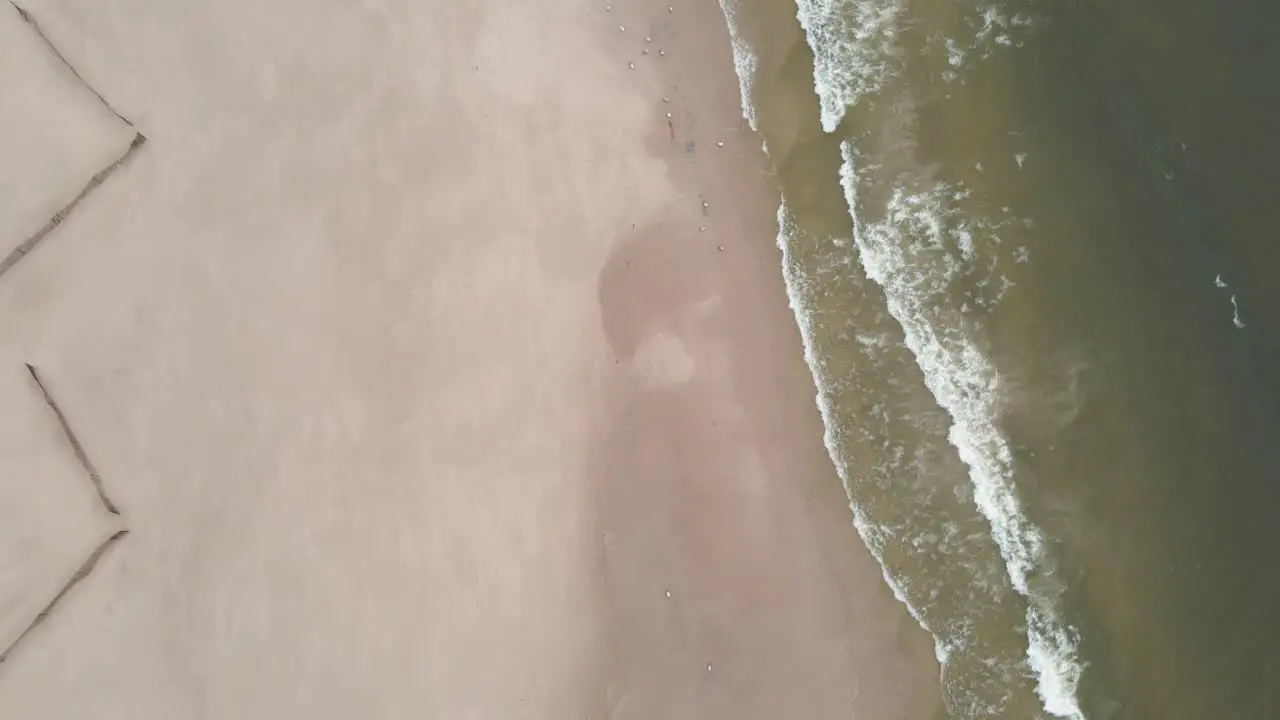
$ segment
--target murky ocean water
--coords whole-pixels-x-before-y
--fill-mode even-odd
[[[1273,41],[1280,5],[1259,0],[1070,2],[1023,0],[723,0],[743,81],[744,113],[763,135],[782,190],[780,246],[792,299],[819,389],[829,449],[850,495],[858,531],[884,566],[886,580],[936,641],[946,707],[953,718],[1280,718],[1280,573],[1273,553],[1280,545],[1280,283],[1273,280],[1280,256],[1280,45]]]

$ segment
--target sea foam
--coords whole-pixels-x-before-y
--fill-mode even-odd
[[[948,487],[931,479],[937,469],[920,464],[930,448],[947,446],[945,433],[930,433],[916,426],[903,435],[900,430],[913,424],[894,372],[916,367],[901,338],[865,318],[835,317],[818,307],[832,292],[830,272],[841,272],[856,285],[871,282],[859,276],[849,240],[810,236],[789,210],[785,193],[778,211],[778,243],[789,302],[801,333],[805,358],[817,386],[816,403],[824,423],[824,443],[849,500],[856,531],[881,567],[884,580],[919,625],[931,634],[942,673],[941,684],[947,707],[958,720],[1006,716],[1009,705],[1021,696],[1026,664],[1005,649],[1010,639],[1016,641],[1010,590],[1001,559],[983,520]],[[841,355],[842,336],[853,340],[865,361],[860,373],[830,356]],[[1008,638],[995,647],[978,635],[998,617],[1008,617]],[[919,557],[960,570],[956,575],[914,572],[910,567]],[[850,393],[871,406],[852,417],[839,400]],[[814,268],[812,255],[818,247],[826,248],[830,266]],[[854,267],[839,264],[841,255],[854,262]],[[870,450],[860,458],[859,446]]]
[[[860,215],[856,148],[850,140],[841,144],[843,159],[841,178],[855,226],[854,237],[866,275],[883,288],[889,312],[901,324],[907,343],[936,401],[952,417],[950,440],[969,469],[976,504],[987,518],[1014,588],[1027,599],[1028,662],[1038,677],[1038,689],[1047,711],[1063,718],[1084,718],[1076,695],[1082,668],[1078,654],[1079,634],[1064,621],[1059,593],[1052,588],[1041,590],[1031,582],[1035,574],[1051,574],[1054,564],[1041,531],[1026,517],[1015,491],[1013,459],[1010,446],[997,427],[1001,387],[999,371],[973,340],[944,296],[945,278],[956,270],[944,255],[935,254],[932,266],[921,266],[922,249],[941,246],[947,223],[938,210],[944,204],[927,189],[894,188],[881,221],[869,222]]]
[[[943,204],[917,187],[895,187],[880,222],[869,223],[858,211],[857,152],[852,142],[844,141],[841,178],[855,226],[855,240],[865,273],[883,288],[890,313],[897,319],[931,393],[952,418],[950,440],[969,469],[976,504],[987,518],[1014,588],[1027,599],[1028,661],[1038,680],[1038,690],[1047,711],[1060,717],[1083,718],[1076,694],[1082,669],[1078,654],[1079,634],[1064,621],[1058,591],[1033,587],[1033,574],[1051,574],[1054,566],[1042,535],[1023,512],[1014,489],[1012,452],[997,427],[1000,377],[995,367],[966,333],[954,308],[938,313],[948,302],[941,291],[959,269],[953,266],[921,267],[918,260],[944,244],[947,221],[934,210]],[[880,93],[900,69],[902,59],[896,38],[906,9],[896,0],[797,0],[797,15],[815,57],[814,80],[824,131],[834,132],[850,108],[869,95]],[[986,16],[999,19],[999,13],[988,8]]]

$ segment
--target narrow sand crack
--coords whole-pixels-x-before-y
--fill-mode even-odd
[[[35,367],[27,362],[26,368],[41,391],[46,402],[55,415],[78,460],[90,478],[105,508],[114,515],[120,515],[119,511],[107,493],[101,476],[87,455],[72,428],[68,420],[47,388]]]
[[[51,218],[43,227],[14,249],[0,264],[0,276],[2,276],[19,261],[36,248],[47,235],[64,221],[80,202],[114,173],[122,165],[127,161],[134,152],[146,142],[146,138],[139,132],[122,156],[94,175],[80,192]]]
[[[30,635],[52,614],[58,605],[74,586],[87,577],[94,569],[102,557],[111,547],[128,533],[128,529],[120,529],[104,540],[89,556],[59,591],[26,628],[0,655],[0,666],[4,665],[15,650]]]
[[[112,113],[129,127],[135,127],[132,123],[113,108],[100,93],[87,82],[61,53],[44,32],[38,23],[31,14],[16,3],[10,0],[10,3],[26,23],[31,26],[33,30],[53,53],[81,84],[87,89]]]

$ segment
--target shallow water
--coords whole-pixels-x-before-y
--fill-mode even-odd
[[[890,585],[937,641],[946,703],[952,717],[1274,718],[1280,701],[1270,682],[1280,668],[1280,639],[1271,608],[1280,607],[1280,578],[1268,551],[1280,544],[1273,478],[1280,370],[1276,357],[1280,285],[1269,280],[1279,256],[1280,137],[1272,128],[1280,100],[1280,48],[1267,37],[1280,8],[1249,0],[1213,4],[1132,0],[1116,3],[848,0],[725,0],[744,82],[746,115],[764,136],[784,197],[779,213],[785,273],[819,389],[829,448],[849,492],[860,534],[880,560]]]

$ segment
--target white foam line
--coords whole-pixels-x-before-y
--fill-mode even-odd
[[[929,195],[908,195],[897,189],[889,202],[886,222],[865,224],[858,218],[856,150],[849,140],[841,144],[843,160],[841,179],[854,223],[854,238],[865,274],[883,288],[889,313],[898,321],[928,388],[952,419],[948,438],[968,467],[976,504],[989,522],[1014,588],[1027,599],[1028,662],[1038,677],[1038,690],[1047,711],[1061,717],[1083,719],[1076,694],[1082,667],[1078,659],[1078,634],[1062,621],[1059,595],[1035,590],[1029,581],[1033,573],[1051,571],[1054,565],[1038,528],[1026,517],[1014,492],[1012,452],[997,426],[1000,375],[987,357],[955,328],[932,321],[930,308],[936,298],[932,290],[940,280],[911,260],[911,231],[925,236],[921,242],[938,243],[936,234],[944,230]]]
[[[757,57],[748,44],[741,36],[739,23],[737,17],[738,4],[732,0],[720,0],[720,6],[725,17],[730,37],[736,75],[739,80],[742,115],[753,131],[758,131],[755,113],[755,107],[752,89],[757,69]]]
[[[945,619],[936,627],[910,599],[907,582],[915,578],[894,576],[885,560],[887,541],[896,539],[892,528],[871,519],[855,499],[853,478],[849,470],[855,466],[852,458],[843,453],[838,435],[841,426],[833,406],[843,379],[833,375],[816,351],[816,335],[813,322],[816,312],[810,301],[815,295],[809,280],[791,255],[791,242],[798,242],[795,223],[783,197],[777,213],[779,230],[777,245],[782,255],[782,270],[789,303],[800,331],[805,360],[817,388],[815,402],[823,422],[825,448],[846,493],[856,532],[880,567],[882,578],[893,594],[919,626],[931,635],[939,668],[939,682],[947,709],[965,718],[998,717],[1003,711],[1003,706],[986,705],[975,696],[976,688],[952,685],[955,679],[948,676],[948,665],[954,656],[965,651],[973,615],[965,619],[960,628]],[[1006,698],[1020,674],[1020,667],[1004,675]],[[879,346],[883,339],[876,337],[859,341]],[[992,568],[1004,584],[1003,573],[997,568]],[[952,701],[961,698],[958,708]],[[918,537],[907,542],[919,542]],[[995,668],[988,663],[988,671]]]
[[[897,40],[900,17],[904,11],[903,0],[797,0],[797,16],[813,52],[815,88],[820,100],[822,126],[826,132],[833,132],[842,120],[848,107],[865,94],[877,92],[888,79],[897,74],[901,60]]]
[[[834,50],[824,55],[815,49],[815,81],[821,105],[823,127],[828,132],[836,130],[848,106],[864,93],[876,91],[897,71],[898,59],[895,50],[897,24],[901,6],[896,0],[799,0],[798,17],[812,49],[832,45]],[[880,566],[884,582],[919,625],[933,636],[936,656],[943,674],[957,638],[943,637],[930,626],[918,608],[909,601],[904,585],[887,570],[879,530],[855,501],[848,459],[841,456],[837,434],[838,428],[829,391],[839,386],[838,378],[832,377],[814,348],[813,310],[806,301],[811,292],[790,253],[788,238],[795,228],[784,198],[778,210],[779,233],[777,243],[782,255],[782,268],[790,305],[801,334],[805,359],[818,389],[814,398],[824,424],[824,444],[845,490],[855,529]],[[740,88],[743,116],[754,130],[758,130],[752,84],[758,60],[742,37],[736,15],[738,7],[734,0],[719,0],[729,29]],[[861,27],[850,42],[841,37],[851,24],[842,17],[854,17]],[[1033,665],[1040,661],[1033,656]]]
[[[784,197],[777,212],[779,230],[777,244],[782,256],[782,268],[789,304],[801,333],[804,358],[817,387],[815,399],[824,427],[824,444],[845,490],[853,516],[855,529],[880,566],[883,579],[898,601],[902,603],[919,625],[934,637],[936,659],[944,666],[952,650],[946,646],[932,630],[917,609],[910,603],[902,586],[886,569],[880,545],[876,540],[875,527],[853,499],[852,480],[848,475],[846,458],[841,457],[835,432],[838,427],[830,399],[824,389],[837,387],[836,379],[831,377],[821,359],[814,350],[813,312],[806,300],[808,294],[806,279],[798,272],[790,254],[788,238],[795,227]]]

